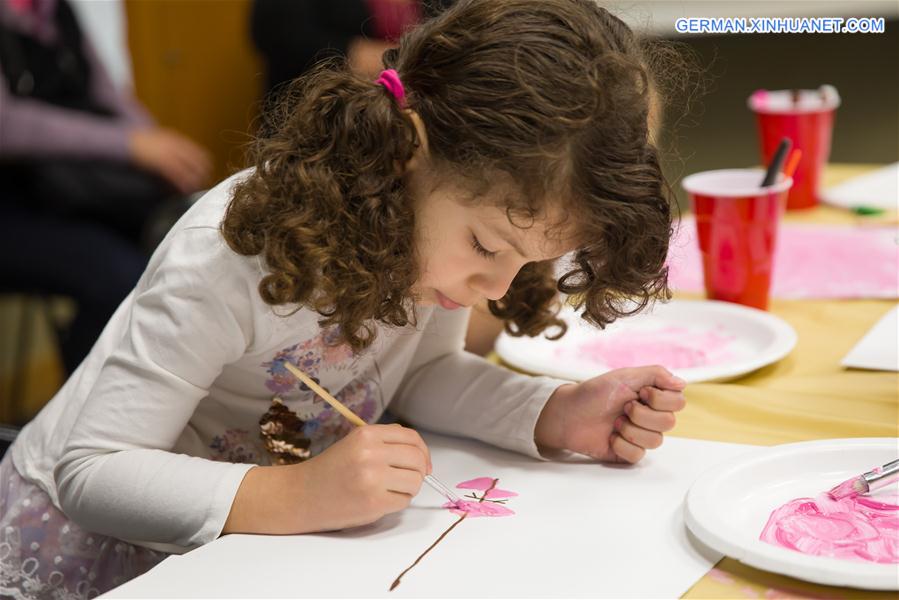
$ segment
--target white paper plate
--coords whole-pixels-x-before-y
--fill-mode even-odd
[[[586,322],[568,306],[559,315],[569,324],[568,334],[553,342],[541,335],[535,338],[513,337],[504,332],[497,340],[496,351],[503,361],[522,370],[581,382],[617,367],[660,364],[688,382],[717,381],[735,378],[777,361],[787,355],[795,345],[797,338],[795,330],[783,320],[767,312],[727,302],[675,300],[665,304],[657,303],[651,311],[617,321],[602,331]],[[600,353],[584,350],[591,348],[602,348]],[[709,350],[717,344],[718,350]],[[642,350],[635,343],[644,346]]]
[[[687,526],[699,540],[715,550],[753,567],[821,584],[880,590],[899,590],[899,565],[880,564],[811,556],[769,544],[758,539],[772,511],[795,498],[811,497],[851,477],[895,459],[899,453],[899,438],[854,438],[816,441],[782,445],[751,452],[718,466],[702,475],[688,492],[685,502],[685,519]]]

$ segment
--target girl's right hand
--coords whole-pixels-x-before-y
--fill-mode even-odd
[[[421,437],[415,430],[394,424],[360,426],[316,457],[293,466],[299,478],[299,491],[298,504],[301,529],[305,532],[342,529],[371,523],[385,515],[405,509],[419,491],[425,476],[431,472],[430,452]]]

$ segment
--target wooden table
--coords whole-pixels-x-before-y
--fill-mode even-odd
[[[770,445],[816,439],[858,437],[899,437],[899,373],[843,369],[839,361],[872,325],[895,305],[895,300],[773,300],[770,311],[790,323],[798,333],[798,343],[793,352],[784,360],[739,379],[725,383],[692,384],[687,391],[688,405],[678,418],[678,424],[672,435],[698,439]],[[866,592],[853,589],[816,585],[754,569],[726,557],[685,594],[683,598],[896,598],[895,593]],[[787,213],[786,222],[844,224],[886,222],[895,223],[896,214],[873,217],[858,217],[844,210],[824,206],[804,211]],[[825,185],[831,185],[873,169],[875,165],[830,165],[825,176]]]

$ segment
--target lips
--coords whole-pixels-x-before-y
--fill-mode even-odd
[[[450,299],[439,291],[440,290],[435,290],[438,302],[443,308],[450,310],[455,310],[464,306]]]

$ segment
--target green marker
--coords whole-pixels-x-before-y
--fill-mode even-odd
[[[858,215],[867,216],[871,216],[883,214],[885,211],[881,208],[869,206],[860,205],[858,206],[852,207],[851,211]]]

